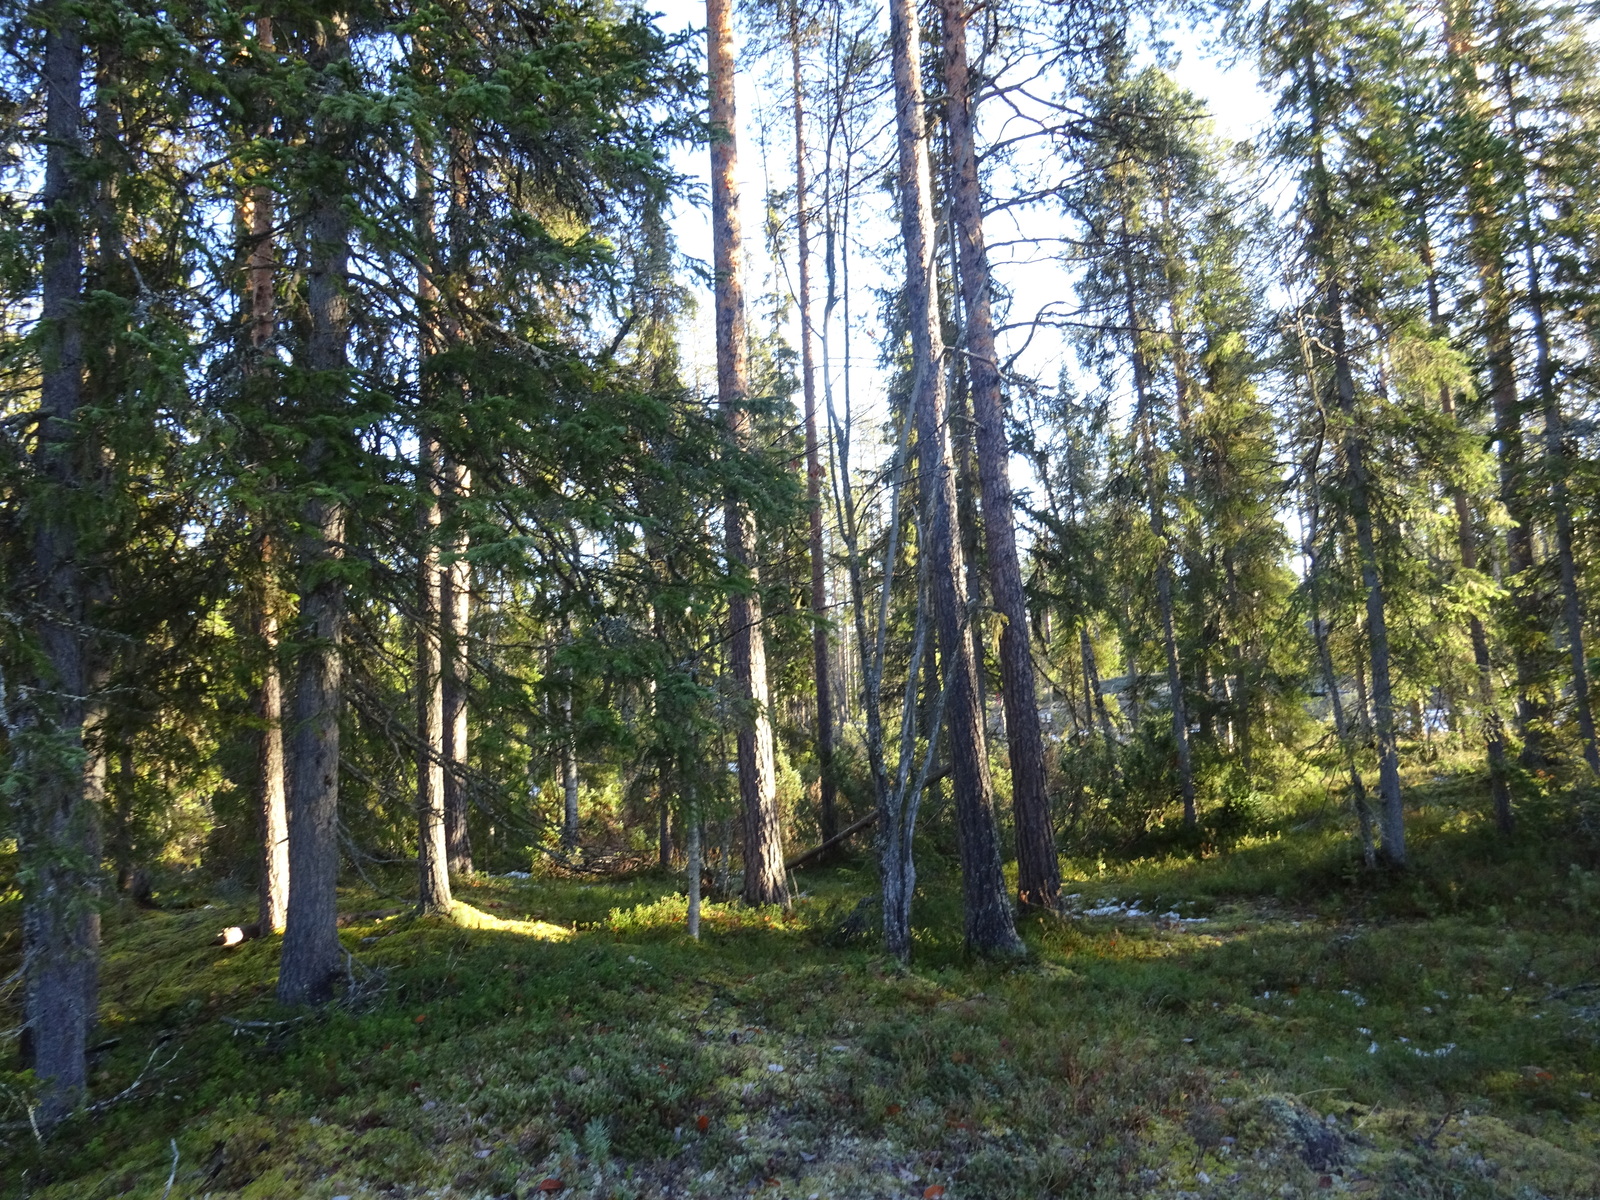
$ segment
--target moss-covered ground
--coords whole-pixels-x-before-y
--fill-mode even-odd
[[[1373,879],[1356,869],[1336,815],[1311,813],[1216,857],[1066,864],[1076,916],[1027,920],[1028,962],[993,966],[963,956],[954,870],[930,853],[922,860],[917,957],[907,972],[836,931],[874,882],[866,861],[798,875],[803,896],[791,914],[709,904],[701,942],[686,938],[681,880],[658,874],[611,881],[478,878],[461,887],[455,919],[365,918],[341,931],[352,957],[347,999],[313,1015],[281,1011],[270,1000],[278,944],[268,939],[225,950],[208,944],[220,926],[250,918],[246,905],[108,913],[95,1100],[130,1093],[38,1142],[27,1124],[28,1076],[5,1075],[0,1197],[235,1197],[985,1197],[1600,1197],[1600,876],[1557,810],[1505,844],[1484,828],[1477,784],[1444,778],[1413,790],[1413,870]],[[0,911],[0,968],[15,966],[17,904],[14,892]],[[365,887],[340,896],[349,914],[394,906],[397,900]]]

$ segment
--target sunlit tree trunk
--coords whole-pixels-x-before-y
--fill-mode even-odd
[[[466,774],[469,754],[469,634],[471,599],[470,539],[466,523],[466,508],[472,492],[472,470],[459,447],[452,447],[447,437],[444,456],[444,493],[450,513],[443,568],[442,597],[443,716],[445,837],[449,869],[453,875],[471,874],[473,862],[468,823],[469,797]],[[451,240],[450,289],[452,312],[446,328],[451,341],[461,341],[460,316],[466,305],[464,253],[460,250],[465,238],[467,171],[467,148],[459,134],[451,138],[449,235]],[[457,414],[451,424],[453,438],[464,438],[463,415]],[[459,385],[464,402],[464,385]]]
[[[892,0],[890,13],[898,152],[898,187],[907,266],[906,301],[912,347],[912,409],[917,431],[925,545],[945,688],[945,713],[963,878],[966,942],[977,953],[1000,955],[1023,954],[1002,870],[974,656],[968,622],[949,436],[936,275],[924,98],[919,59],[920,37],[916,7],[910,0]]]
[[[254,636],[262,651],[261,678],[253,705],[262,728],[256,747],[256,821],[261,832],[261,882],[258,919],[262,933],[282,933],[290,891],[290,840],[283,760],[283,673],[278,660],[278,627],[277,544],[270,534],[261,534],[261,582],[254,598]],[[246,234],[250,240],[250,253],[246,259],[246,285],[250,294],[250,327],[251,371],[258,374],[277,330],[277,302],[274,279],[278,253],[274,238],[275,206],[271,188],[262,182],[252,187],[245,198]],[[256,17],[256,41],[267,54],[275,48],[271,17]]]
[[[776,797],[776,775],[759,582],[755,521],[749,505],[731,489],[724,509],[728,565],[733,587],[730,597],[730,660],[741,713],[738,734],[738,773],[744,821],[744,900],[751,904],[789,904]],[[712,173],[712,220],[714,251],[718,394],[731,445],[741,451],[749,447],[752,434],[748,402],[742,251],[736,167],[736,123],[731,0],[707,0]]]
[[[282,714],[282,683],[279,650],[278,588],[274,573],[278,547],[270,534],[261,538],[263,578],[254,608],[255,638],[263,653],[262,675],[254,703],[260,727],[257,749],[257,810],[261,844],[258,919],[263,934],[284,930],[289,880],[288,840]],[[262,182],[250,188],[246,202],[250,248],[247,263],[251,346],[256,370],[268,351],[276,329],[275,281],[274,200],[271,188]],[[256,19],[256,37],[263,51],[275,49],[272,19],[262,15]]]
[[[966,363],[971,386],[989,582],[995,606],[1003,618],[999,660],[1013,792],[1019,899],[1023,905],[1055,909],[1059,904],[1060,874],[1051,819],[1025,593],[1014,529],[1005,411],[992,316],[989,266],[985,246],[969,79],[964,0],[941,0],[944,30],[943,55],[952,174],[951,189],[963,305]]]

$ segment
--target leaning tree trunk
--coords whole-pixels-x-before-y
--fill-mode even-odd
[[[744,828],[744,898],[748,904],[789,904],[783,860],[757,558],[755,517],[735,486],[730,486],[725,506],[727,557],[733,589],[730,599],[730,657],[737,698],[741,707],[737,759]],[[741,237],[736,172],[735,111],[731,0],[707,0],[710,103],[718,395],[733,454],[748,450],[752,434],[748,400]]]
[[[964,0],[943,0],[944,60],[948,134],[952,161],[951,200],[955,221],[965,325],[965,345],[975,421],[976,444],[990,588],[1004,622],[1000,642],[1001,682],[1012,779],[1020,904],[1054,910],[1060,903],[1060,875],[1048,795],[1026,600],[1013,523],[1013,501],[1008,468],[1009,449],[991,306],[990,275],[985,245],[969,78]]]
[[[833,719],[830,678],[821,484],[823,478],[817,424],[809,225],[810,221],[799,22],[800,0],[790,0],[789,11],[796,169],[796,198],[801,354],[805,428],[814,679],[816,692],[821,841],[828,842],[837,834],[837,790],[833,772]]]
[[[23,787],[18,834],[24,871],[23,939],[25,1039],[42,1092],[35,1118],[47,1129],[75,1109],[87,1087],[87,1047],[96,1020],[100,836],[99,812],[104,786],[104,759],[95,736],[95,649],[85,632],[88,592],[76,507],[86,502],[94,479],[93,451],[83,430],[82,223],[86,188],[82,145],[84,25],[74,8],[55,0],[42,13],[45,22],[46,166],[40,201],[43,247],[40,335],[40,420],[34,458],[43,494],[37,499],[31,540],[39,606],[36,622],[42,666],[26,711],[7,730]]]
[[[418,738],[417,779],[419,910],[424,913],[448,914],[452,907],[445,822],[444,685],[441,632],[443,609],[442,577],[439,550],[442,454],[434,428],[438,387],[431,361],[440,348],[437,321],[438,290],[435,281],[435,241],[433,167],[426,145],[419,139],[414,148],[419,263],[417,283],[420,415],[418,433],[418,524],[417,703]]]
[[[343,557],[345,512],[342,498],[319,480],[344,454],[327,435],[312,438],[304,453],[305,478],[319,482],[301,507],[302,530],[296,540],[300,585],[297,671],[291,713],[290,888],[277,994],[283,1004],[321,1003],[330,998],[342,955],[337,933],[339,722],[342,694],[342,638],[346,590],[338,566]],[[307,375],[299,401],[308,414],[337,411],[349,385],[347,374],[349,221],[338,186],[340,173],[332,171],[310,197],[307,299],[310,327],[305,356]],[[335,15],[320,29],[315,57],[326,78],[349,51],[345,19]],[[343,130],[320,118],[312,138],[332,161],[343,161]]]
[[[935,267],[930,173],[926,140],[918,16],[913,0],[891,0],[891,26],[902,234],[907,258],[906,297],[912,347],[913,376],[911,400],[917,432],[929,572],[940,653],[947,690],[944,714],[950,752],[963,879],[966,944],[983,954],[1012,955],[1023,953],[1004,879],[987,760],[975,658],[968,626],[961,547],[955,535],[958,522],[949,436]]]
[[[256,642],[263,653],[262,674],[254,701],[260,727],[257,748],[257,815],[261,850],[257,919],[263,933],[280,933],[285,927],[289,880],[288,837],[282,716],[282,678],[279,657],[279,594],[275,572],[278,545],[268,533],[260,541],[262,581],[254,608]],[[264,182],[250,188],[246,201],[250,247],[247,262],[252,374],[259,374],[276,329],[274,215],[273,190]],[[262,15],[256,19],[256,38],[262,49],[269,52],[275,47],[272,19]]]

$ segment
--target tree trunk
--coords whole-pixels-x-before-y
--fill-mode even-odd
[[[46,1129],[75,1109],[87,1086],[86,1048],[96,1019],[100,835],[98,813],[104,782],[104,758],[96,743],[95,650],[84,630],[89,588],[73,516],[85,485],[94,485],[93,449],[81,428],[83,400],[83,333],[80,314],[83,283],[82,213],[85,207],[82,77],[85,26],[75,10],[55,0],[45,6],[45,175],[40,200],[43,247],[41,310],[40,419],[34,461],[44,492],[38,499],[31,540],[41,610],[36,625],[43,662],[23,724],[7,729],[23,783],[19,838],[27,879],[23,916],[27,1056],[42,1085],[37,1118]]]
[[[445,817],[444,686],[441,633],[443,602],[440,544],[441,451],[434,428],[438,383],[431,364],[440,347],[437,313],[439,295],[435,278],[435,239],[433,165],[426,145],[419,139],[414,146],[419,257],[417,286],[420,402],[423,410],[418,432],[419,553],[418,557],[417,672],[418,728],[417,798],[419,829],[419,911],[447,915],[452,909]]]
[[[443,720],[445,829],[448,864],[452,875],[471,874],[473,863],[468,824],[468,796],[465,772],[468,759],[468,634],[470,614],[470,564],[467,558],[469,538],[461,523],[464,518],[462,502],[470,496],[472,481],[471,469],[457,459],[446,456],[444,472],[456,524],[450,536],[442,583]]]
[[[1060,873],[1050,813],[1026,600],[1013,523],[1013,500],[1009,475],[1009,445],[991,309],[990,274],[985,245],[969,81],[965,7],[962,0],[941,0],[944,26],[944,66],[949,144],[952,160],[951,201],[955,222],[964,317],[964,338],[972,398],[989,582],[995,606],[1004,620],[1000,642],[1001,683],[1011,770],[1020,904],[1054,910],[1060,903]]]
[[[255,610],[255,639],[263,655],[262,674],[254,704],[260,725],[257,747],[257,809],[261,846],[258,920],[263,932],[278,933],[284,930],[289,882],[288,838],[282,717],[282,683],[279,653],[278,591],[275,576],[276,544],[269,534],[261,538],[263,580]],[[274,197],[265,183],[251,187],[247,200],[250,247],[247,263],[252,371],[258,370],[276,331],[274,216]],[[256,19],[256,38],[265,51],[275,47],[272,19],[262,15]]]
[[[810,220],[799,24],[800,0],[791,0],[789,9],[795,148],[800,330],[805,429],[814,678],[816,694],[820,805],[819,822],[823,842],[831,841],[837,833],[837,791],[833,771],[833,719],[829,656],[821,484],[823,480],[817,423],[809,224]]]
[[[303,504],[296,548],[300,571],[299,648],[292,711],[290,815],[289,834],[290,888],[277,994],[283,1004],[321,1003],[330,998],[343,953],[337,935],[336,888],[339,858],[337,820],[342,679],[342,635],[346,587],[337,567],[344,554],[344,508],[342,498],[319,487]],[[301,407],[314,411],[337,410],[349,387],[347,373],[349,225],[336,173],[310,196],[307,296],[310,324]],[[345,18],[335,14],[320,29],[314,65],[325,71],[349,54]],[[303,456],[307,479],[315,480],[341,456],[325,435],[311,439]],[[334,161],[342,161],[339,131],[320,121],[312,137]]]
[[[1328,627],[1321,614],[1320,595],[1323,572],[1318,545],[1319,541],[1318,520],[1320,506],[1314,499],[1309,505],[1304,551],[1308,562],[1307,577],[1310,602],[1310,617],[1320,666],[1329,696],[1335,732],[1349,777],[1352,807],[1357,819],[1359,838],[1365,866],[1370,869],[1377,865],[1371,811],[1345,712],[1329,643]],[[1314,472],[1311,476],[1311,488],[1318,487]]]
[[[906,295],[913,355],[912,405],[917,431],[926,546],[941,660],[947,680],[945,723],[950,749],[964,893],[965,933],[968,947],[981,954],[1016,955],[1026,951],[1017,933],[1003,875],[987,760],[975,660],[967,620],[952,464],[947,424],[940,321],[937,301],[929,170],[919,52],[918,14],[912,0],[891,0],[891,36],[895,90],[901,224],[907,260]]]
[[[770,711],[754,516],[743,499],[730,487],[725,504],[725,532],[732,591],[730,597],[730,658],[740,712],[738,736],[738,773],[744,821],[744,900],[750,904],[789,904],[776,797],[776,774]],[[736,125],[731,0],[707,0],[715,294],[719,400],[733,452],[747,451],[752,434],[748,404],[741,235],[736,170]]]
[[[562,738],[562,767],[564,802],[564,814],[561,844],[564,850],[571,852],[577,849],[580,837],[579,784],[573,717],[572,683],[569,676],[562,700],[563,721]]]
[[[1331,243],[1333,212],[1328,170],[1324,158],[1320,91],[1315,64],[1308,64],[1311,83],[1308,102],[1311,111],[1313,168],[1316,206],[1311,237],[1323,275],[1324,314],[1333,362],[1335,396],[1343,419],[1342,437],[1348,514],[1354,524],[1366,602],[1367,629],[1371,670],[1372,721],[1378,749],[1383,857],[1394,867],[1406,863],[1404,812],[1400,783],[1384,592],[1374,536],[1365,436],[1357,409],[1353,372],[1347,346],[1343,290],[1339,275],[1340,265]]]
[[[697,806],[691,803],[686,814],[687,840],[688,903],[687,912],[687,928],[691,938],[698,940],[700,931],[702,891],[702,830]]]
[[[1511,647],[1517,684],[1514,721],[1524,766],[1533,769],[1544,765],[1543,727],[1547,716],[1536,693],[1539,672],[1530,642],[1540,625],[1538,590],[1533,577],[1532,517],[1527,498],[1521,400],[1518,393],[1511,296],[1506,277],[1504,221],[1497,213],[1500,173],[1470,152],[1461,163],[1469,216],[1466,249],[1477,274],[1489,398],[1494,417],[1500,502],[1507,513],[1505,582],[1512,599]],[[1471,119],[1468,128],[1485,131],[1492,120],[1474,54],[1470,53],[1470,14],[1466,6],[1444,0],[1440,8],[1452,85],[1451,94],[1459,116]],[[1495,784],[1491,745],[1491,774],[1497,817],[1503,831],[1509,831],[1509,795],[1503,782]],[[1482,697],[1486,656],[1478,657],[1476,632],[1472,635]],[[1496,732],[1485,726],[1486,740]]]

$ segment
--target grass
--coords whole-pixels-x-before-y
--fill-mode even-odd
[[[1003,968],[966,959],[959,945],[958,880],[932,853],[923,859],[916,963],[902,972],[867,944],[838,944],[835,928],[874,884],[866,864],[805,873],[793,914],[708,904],[700,944],[682,934],[685,900],[663,874],[606,882],[474,879],[452,920],[387,917],[341,931],[353,958],[353,1000],[306,1017],[274,1008],[275,942],[213,949],[210,934],[248,914],[240,907],[108,914],[102,1000],[104,1051],[96,1064],[95,1096],[116,1095],[144,1073],[134,1095],[38,1144],[23,1121],[28,1079],[5,1076],[12,1103],[0,1141],[0,1196],[82,1199],[172,1197],[528,1197],[559,1180],[561,1197],[1265,1197],[1600,1197],[1600,945],[1593,935],[1600,876],[1553,817],[1505,846],[1483,829],[1475,782],[1448,778],[1413,787],[1414,869],[1370,879],[1354,868],[1334,814],[1307,812],[1220,857],[1066,864],[1080,911],[1113,899],[1205,921],[1119,916],[1028,919],[1029,961]],[[344,912],[394,904],[366,889],[340,894]],[[0,928],[16,928],[15,897],[0,908]]]

